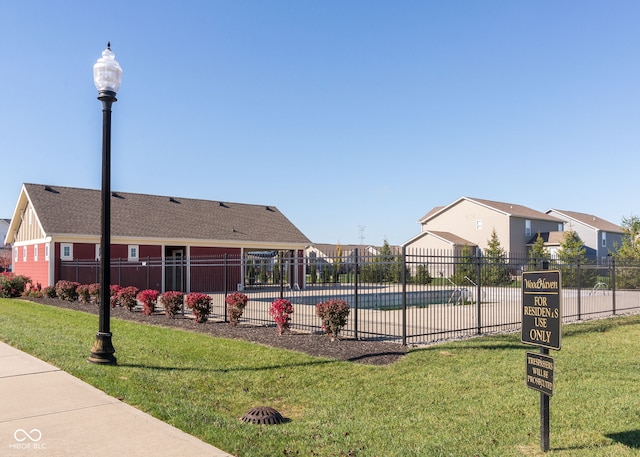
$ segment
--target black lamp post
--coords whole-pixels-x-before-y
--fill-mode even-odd
[[[99,329],[88,361],[93,363],[115,365],[117,361],[114,355],[115,350],[112,344],[112,335],[110,329],[110,274],[111,212],[111,174],[110,170],[111,154],[111,109],[113,102],[117,101],[116,94],[120,86],[122,74],[122,69],[117,61],[108,43],[100,58],[93,67],[94,83],[98,91],[98,99],[102,102],[103,124],[102,149],[101,236],[100,259],[100,293],[99,316]]]

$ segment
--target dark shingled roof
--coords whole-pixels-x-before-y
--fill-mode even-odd
[[[213,240],[248,242],[266,242],[310,244],[310,240],[299,230],[274,206],[255,205],[120,192],[111,192],[112,236],[137,238]],[[25,184],[25,189],[45,232],[51,234],[99,235],[101,230],[100,223],[101,191],[97,190],[34,184]]]

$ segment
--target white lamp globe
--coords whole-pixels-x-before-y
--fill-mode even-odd
[[[122,69],[120,65],[115,59],[115,55],[110,48],[110,43],[108,43],[106,48],[102,53],[102,57],[98,59],[93,68],[94,82],[95,86],[100,93],[105,92],[110,92],[117,93],[121,83],[122,73]]]

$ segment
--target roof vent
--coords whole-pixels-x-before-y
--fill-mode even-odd
[[[55,190],[55,189],[48,185],[45,185],[44,187],[45,191],[47,191],[55,194],[59,194],[59,191]]]
[[[173,197],[170,197],[169,200],[170,202],[180,204],[180,202]]]
[[[262,406],[251,409],[240,419],[244,422],[255,424],[261,424],[272,425],[281,423],[286,422],[286,419],[276,410],[270,407]]]
[[[111,193],[112,197],[120,199],[124,199],[124,197],[116,192],[113,192]]]
[[[218,202],[220,207],[228,208],[230,207],[223,202]]]
[[[274,212],[275,210],[269,206],[267,206],[265,207],[267,211],[269,211]]]

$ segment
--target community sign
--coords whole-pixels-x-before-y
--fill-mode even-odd
[[[560,272],[551,270],[523,272],[523,306],[521,342],[550,349],[561,350],[561,339]]]

